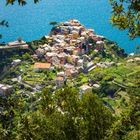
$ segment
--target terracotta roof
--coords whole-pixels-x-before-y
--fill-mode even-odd
[[[65,80],[64,79],[64,77],[60,76],[56,77],[56,80],[61,81]]]
[[[34,66],[34,68],[36,68],[39,69],[37,68],[42,69],[47,69],[51,67],[51,64],[49,63],[35,63]]]

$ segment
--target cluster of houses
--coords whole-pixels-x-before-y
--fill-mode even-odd
[[[75,77],[78,73],[83,72],[87,73],[97,67],[106,67],[110,66],[114,63],[112,62],[104,62],[95,64],[94,65],[92,56],[89,55],[91,51],[95,51],[96,52],[101,51],[104,49],[105,39],[103,36],[96,35],[93,29],[87,29],[77,20],[74,19],[61,23],[52,29],[51,33],[48,36],[44,36],[44,39],[49,43],[42,45],[38,46],[38,47],[35,51],[34,55],[32,55],[32,57],[35,61],[34,66],[34,71],[36,72],[44,70],[52,70],[56,68],[62,69],[57,74],[56,78],[54,80],[57,87],[61,87],[62,85],[66,83],[67,78],[71,77]],[[27,43],[20,39],[21,40],[13,41],[15,42],[10,42],[5,46],[0,47],[0,49],[18,49],[16,48],[25,49],[29,49],[29,47]],[[12,91],[12,86],[4,85],[0,85],[0,94],[3,95],[7,95],[11,93]],[[92,87],[88,85],[82,85],[80,88],[80,93],[89,92],[92,90]],[[17,59],[18,60],[13,60],[12,65],[15,66],[21,63],[21,60]],[[98,85],[93,85],[97,87]]]
[[[71,77],[75,77],[78,73],[82,72],[87,73],[97,67],[102,67],[104,68],[109,67],[115,64],[114,62],[100,62],[95,64],[94,65],[92,56],[89,55],[91,51],[98,52],[103,50],[106,42],[105,43],[105,38],[102,36],[96,35],[93,29],[87,29],[77,20],[74,19],[61,23],[52,29],[51,33],[47,36],[44,36],[44,39],[49,43],[42,45],[38,46],[38,47],[35,51],[34,55],[32,55],[32,57],[35,61],[34,66],[34,71],[36,72],[44,70],[52,70],[56,68],[62,69],[57,74],[56,78],[54,80],[57,87],[61,87],[62,85],[66,83],[67,78]],[[18,41],[10,42],[4,46],[0,46],[0,50],[6,50],[4,49],[13,50],[18,48],[23,49],[29,49],[29,48],[28,44],[21,39],[16,40]],[[0,96],[7,96],[13,93],[13,86],[2,84],[0,84]],[[80,91],[80,93],[91,92],[93,87],[99,89],[100,85],[90,82],[93,84],[85,84],[79,87]],[[127,59],[127,62],[136,62],[134,61],[140,62],[140,58],[139,57],[131,58],[131,57]],[[16,66],[20,64],[22,60],[18,59],[17,59],[12,61],[12,66]],[[17,79],[13,79],[14,82],[14,80],[18,81]],[[44,62],[41,61],[43,60]]]
[[[93,29],[87,29],[77,20],[74,19],[69,21],[61,23],[57,26],[53,28],[49,36],[45,36],[45,40],[46,39],[48,43],[40,46],[36,50],[34,55],[32,55],[32,58],[36,60],[36,61],[41,59],[39,58],[41,58],[47,62],[45,63],[38,62],[34,64],[34,68],[35,70],[50,69],[53,67],[63,68],[61,75],[59,73],[57,77],[56,76],[56,81],[62,81],[67,77],[75,76],[78,73],[82,71],[87,72],[91,71],[95,67],[92,61],[92,59],[88,55],[92,48],[93,49],[93,44],[88,40],[92,40],[95,43],[94,48],[95,51],[97,52],[104,48],[104,37],[95,34]]]

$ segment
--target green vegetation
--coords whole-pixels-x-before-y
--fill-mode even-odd
[[[56,89],[54,83],[52,82],[56,75],[57,70],[34,72],[33,66],[34,62],[28,53],[24,53],[22,56],[22,62],[2,80],[2,83],[13,85],[16,92],[7,98],[1,98],[0,101],[1,108],[0,113],[0,139],[6,139],[11,140],[16,139],[23,140],[27,139],[31,140],[49,139],[54,140],[59,139],[66,140],[70,140],[74,139],[79,140],[116,140],[120,139],[125,140],[133,139],[138,140],[140,127],[139,124],[139,113],[140,105],[139,107],[140,71],[140,67],[139,62],[127,62],[127,58],[119,58],[114,65],[105,68],[97,67],[87,74],[81,73],[75,77],[68,79],[67,85],[61,89]],[[83,94],[79,93],[79,88],[84,84],[89,85],[93,88],[92,93],[87,93]],[[21,81],[11,81],[18,76],[21,76]],[[39,93],[37,87],[40,86],[45,88]],[[95,88],[94,84],[100,85]],[[13,55],[14,57],[19,58],[18,56]],[[102,63],[103,59],[101,59]]]
[[[7,4],[11,4],[12,5],[16,2],[18,2],[18,4],[23,6],[23,5],[27,4],[27,0],[17,0],[19,1],[13,0],[6,0]],[[35,4],[36,3],[40,1],[41,0],[33,0]]]
[[[27,98],[18,93],[13,95],[7,99],[2,97],[0,103],[4,110],[1,112],[0,123],[0,139],[6,139],[10,140],[17,139],[23,139],[34,140],[45,139],[58,140],[56,139],[69,140],[75,139],[78,140],[88,140],[86,139],[95,140],[102,140],[100,139],[109,140],[119,140],[117,139],[127,140],[131,139],[138,140],[139,138],[140,121],[139,118],[140,101],[139,90],[129,90],[128,94],[130,97],[126,108],[123,109],[121,114],[113,116],[109,107],[104,106],[102,100],[98,98],[95,94],[91,93],[86,93],[81,96],[76,89],[72,88],[64,87],[66,88],[58,90],[53,93],[49,89],[45,89],[40,93],[35,94]],[[124,103],[123,98],[119,101],[118,105]],[[112,100],[112,105],[114,104]]]
[[[129,105],[129,97],[128,93],[129,89],[135,89],[140,88],[140,82],[139,84],[140,78],[140,67],[138,62],[128,63],[124,60],[114,66],[107,68],[97,68],[92,71],[86,75],[81,73],[81,74],[76,77],[73,81],[75,87],[79,87],[84,84],[95,85],[93,84],[98,84],[99,86],[98,88],[93,86],[93,93],[95,93],[105,101],[115,112],[115,114],[120,115],[124,109],[125,108]]]
[[[138,37],[140,36],[140,1],[138,0],[110,0],[112,7],[112,15],[111,20],[113,25],[117,27],[121,30],[128,30],[129,34],[129,37],[133,38]]]
[[[48,44],[48,42],[43,36],[41,39],[37,40],[35,40],[27,43],[31,46],[31,48],[33,51],[38,48],[39,44],[40,45]]]
[[[20,95],[14,95],[10,98],[5,101],[5,99],[1,99],[1,104],[5,110],[1,115],[0,122],[1,122],[0,131],[0,139],[30,139],[28,140],[34,139],[38,140],[41,139],[45,139],[58,140],[56,139],[69,140],[73,139],[80,140],[93,139],[97,140],[102,139],[106,136],[106,132],[110,127],[113,121],[113,117],[110,112],[95,95],[91,93],[85,94],[79,99],[79,93],[74,89],[66,88],[63,90],[59,90],[55,92],[55,94],[51,93],[49,90],[45,89],[39,95],[39,93],[28,99],[24,98]]]
[[[12,61],[16,59],[26,59],[24,60],[29,59],[30,59],[30,55],[29,54],[27,54],[31,52],[29,50],[25,50],[18,48],[19,49],[11,50],[2,50],[1,48],[0,53],[0,74],[2,72],[4,67],[9,67],[7,66],[11,65]]]
[[[140,72],[140,68],[139,61],[128,62],[129,59],[134,59],[140,55],[137,55],[132,57],[127,57],[123,50],[117,46],[117,44],[106,39],[105,42],[104,49],[102,49],[97,52],[91,51],[89,55],[93,60],[95,67],[93,70],[87,73],[81,73],[74,77],[68,78],[64,85],[60,90],[55,83],[56,73],[64,70],[56,68],[49,70],[35,71],[33,67],[35,61],[31,57],[36,48],[39,44],[43,45],[47,43],[44,37],[41,40],[30,42],[30,50],[25,52],[18,50],[12,53],[6,52],[4,53],[10,54],[9,57],[1,53],[4,56],[2,60],[6,60],[10,63],[15,59],[21,59],[21,63],[10,68],[6,76],[1,81],[1,83],[12,85],[15,90],[13,94],[7,98],[1,98],[0,101],[1,106],[0,115],[0,139],[24,139],[22,140],[31,139],[47,139],[56,140],[54,139],[70,140],[74,139],[79,140],[121,140],[129,140],[129,138],[136,137],[135,139],[138,140],[139,134],[139,126],[135,123],[140,121],[138,117],[139,113],[139,104]],[[82,94],[80,91],[80,87],[84,85],[88,85],[92,88],[92,92]],[[93,42],[92,51],[96,47]],[[98,66],[99,63],[103,66]]]
[[[73,78],[69,78],[64,87],[57,89],[53,80],[56,76],[57,69],[55,70],[35,72],[33,68],[34,60],[32,60],[30,55],[34,53],[35,49],[40,45],[48,44],[48,41],[44,38],[29,43],[31,50],[28,52],[19,50],[8,52],[0,52],[0,72],[2,71],[4,66],[10,65],[14,59],[21,59],[22,61],[19,65],[10,68],[6,76],[2,78],[1,83],[13,85],[15,92],[7,98],[0,97],[0,140],[79,140],[140,140],[140,64],[138,61],[128,62],[123,49],[119,48],[117,44],[106,39],[105,42],[104,49],[99,50],[98,52],[92,51],[90,54],[95,64],[102,62],[114,62],[114,65],[106,67],[97,67],[87,74],[81,73]],[[135,0],[128,0],[128,9],[123,6],[126,0],[114,1],[116,0],[111,0],[113,11],[112,21],[115,26],[122,30],[129,29],[129,36],[132,38],[139,36],[139,1]],[[80,87],[85,84],[92,87],[92,93],[87,93],[81,94],[79,91]],[[17,0],[20,5],[26,5],[26,0]],[[7,0],[7,4],[14,4],[15,0]],[[9,24],[5,21],[0,23],[3,26]],[[93,44],[93,49],[95,46],[94,42],[89,42]],[[137,47],[137,52],[139,51],[139,47]],[[34,0],[34,2],[38,2],[38,0]],[[52,25],[56,24],[54,21]]]
[[[58,24],[56,21],[52,21],[51,23],[50,21],[50,25],[55,26]]]

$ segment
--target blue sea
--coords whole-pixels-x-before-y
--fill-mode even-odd
[[[32,0],[27,0],[28,4],[27,5],[23,7],[16,4],[12,6],[6,6],[5,3],[6,0],[1,0],[0,3],[0,20],[4,19],[8,21],[9,22],[9,26],[8,28],[4,27],[0,27],[0,33],[3,34],[3,38],[0,41],[0,42],[4,41],[7,42],[15,40],[18,36],[22,36],[25,41],[30,41],[34,40],[39,39],[43,36],[48,34],[52,26],[48,24],[52,21],[62,22],[71,19],[77,19],[88,28],[93,28],[97,34],[102,35],[109,39],[118,43],[121,47],[125,49],[126,52],[130,53],[135,51],[135,47],[136,45],[140,45],[140,38],[138,38],[134,40],[130,40],[127,35],[127,32],[123,32],[119,30],[111,25],[109,20],[111,15],[111,7],[109,4],[109,0],[41,0],[41,2],[37,4],[33,4]]]

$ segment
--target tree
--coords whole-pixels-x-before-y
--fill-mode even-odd
[[[9,25],[7,21],[3,20],[1,21],[0,22],[0,26],[3,26],[8,27]],[[0,33],[0,38],[2,38],[2,35]]]
[[[116,121],[114,122],[112,126],[108,132],[108,136],[107,136],[106,140],[139,140],[140,138],[140,107],[140,97],[139,92],[140,94],[140,89],[138,88],[134,89],[129,89],[129,91],[126,91],[129,93],[130,99],[130,104],[128,109],[124,109],[120,117],[116,117]]]
[[[49,23],[51,24],[49,25],[53,25],[53,27],[58,24],[57,22],[53,21]]]
[[[18,4],[23,6],[23,5],[27,4],[27,0],[6,0],[6,4],[12,4],[12,5],[16,2],[18,2]],[[35,4],[36,3],[40,1],[41,0],[33,0]]]
[[[102,139],[106,134],[106,132],[112,124],[113,117],[109,109],[105,107],[101,101],[99,100],[97,96],[91,93],[86,93],[81,97],[79,93],[76,89],[66,87],[57,91],[53,93],[48,89],[44,89],[41,93],[37,93],[34,97],[34,101],[30,102],[31,98],[25,98],[21,95],[14,95],[5,100],[1,100],[0,105],[5,108],[0,117],[0,139],[8,140],[19,139],[25,139],[30,140],[34,139],[38,140],[42,139],[57,140],[98,140]]]
[[[113,25],[117,27],[121,30],[128,30],[129,37],[133,39],[133,38],[138,37],[140,36],[140,0],[110,0],[110,1],[112,8],[112,14],[111,21]]]

